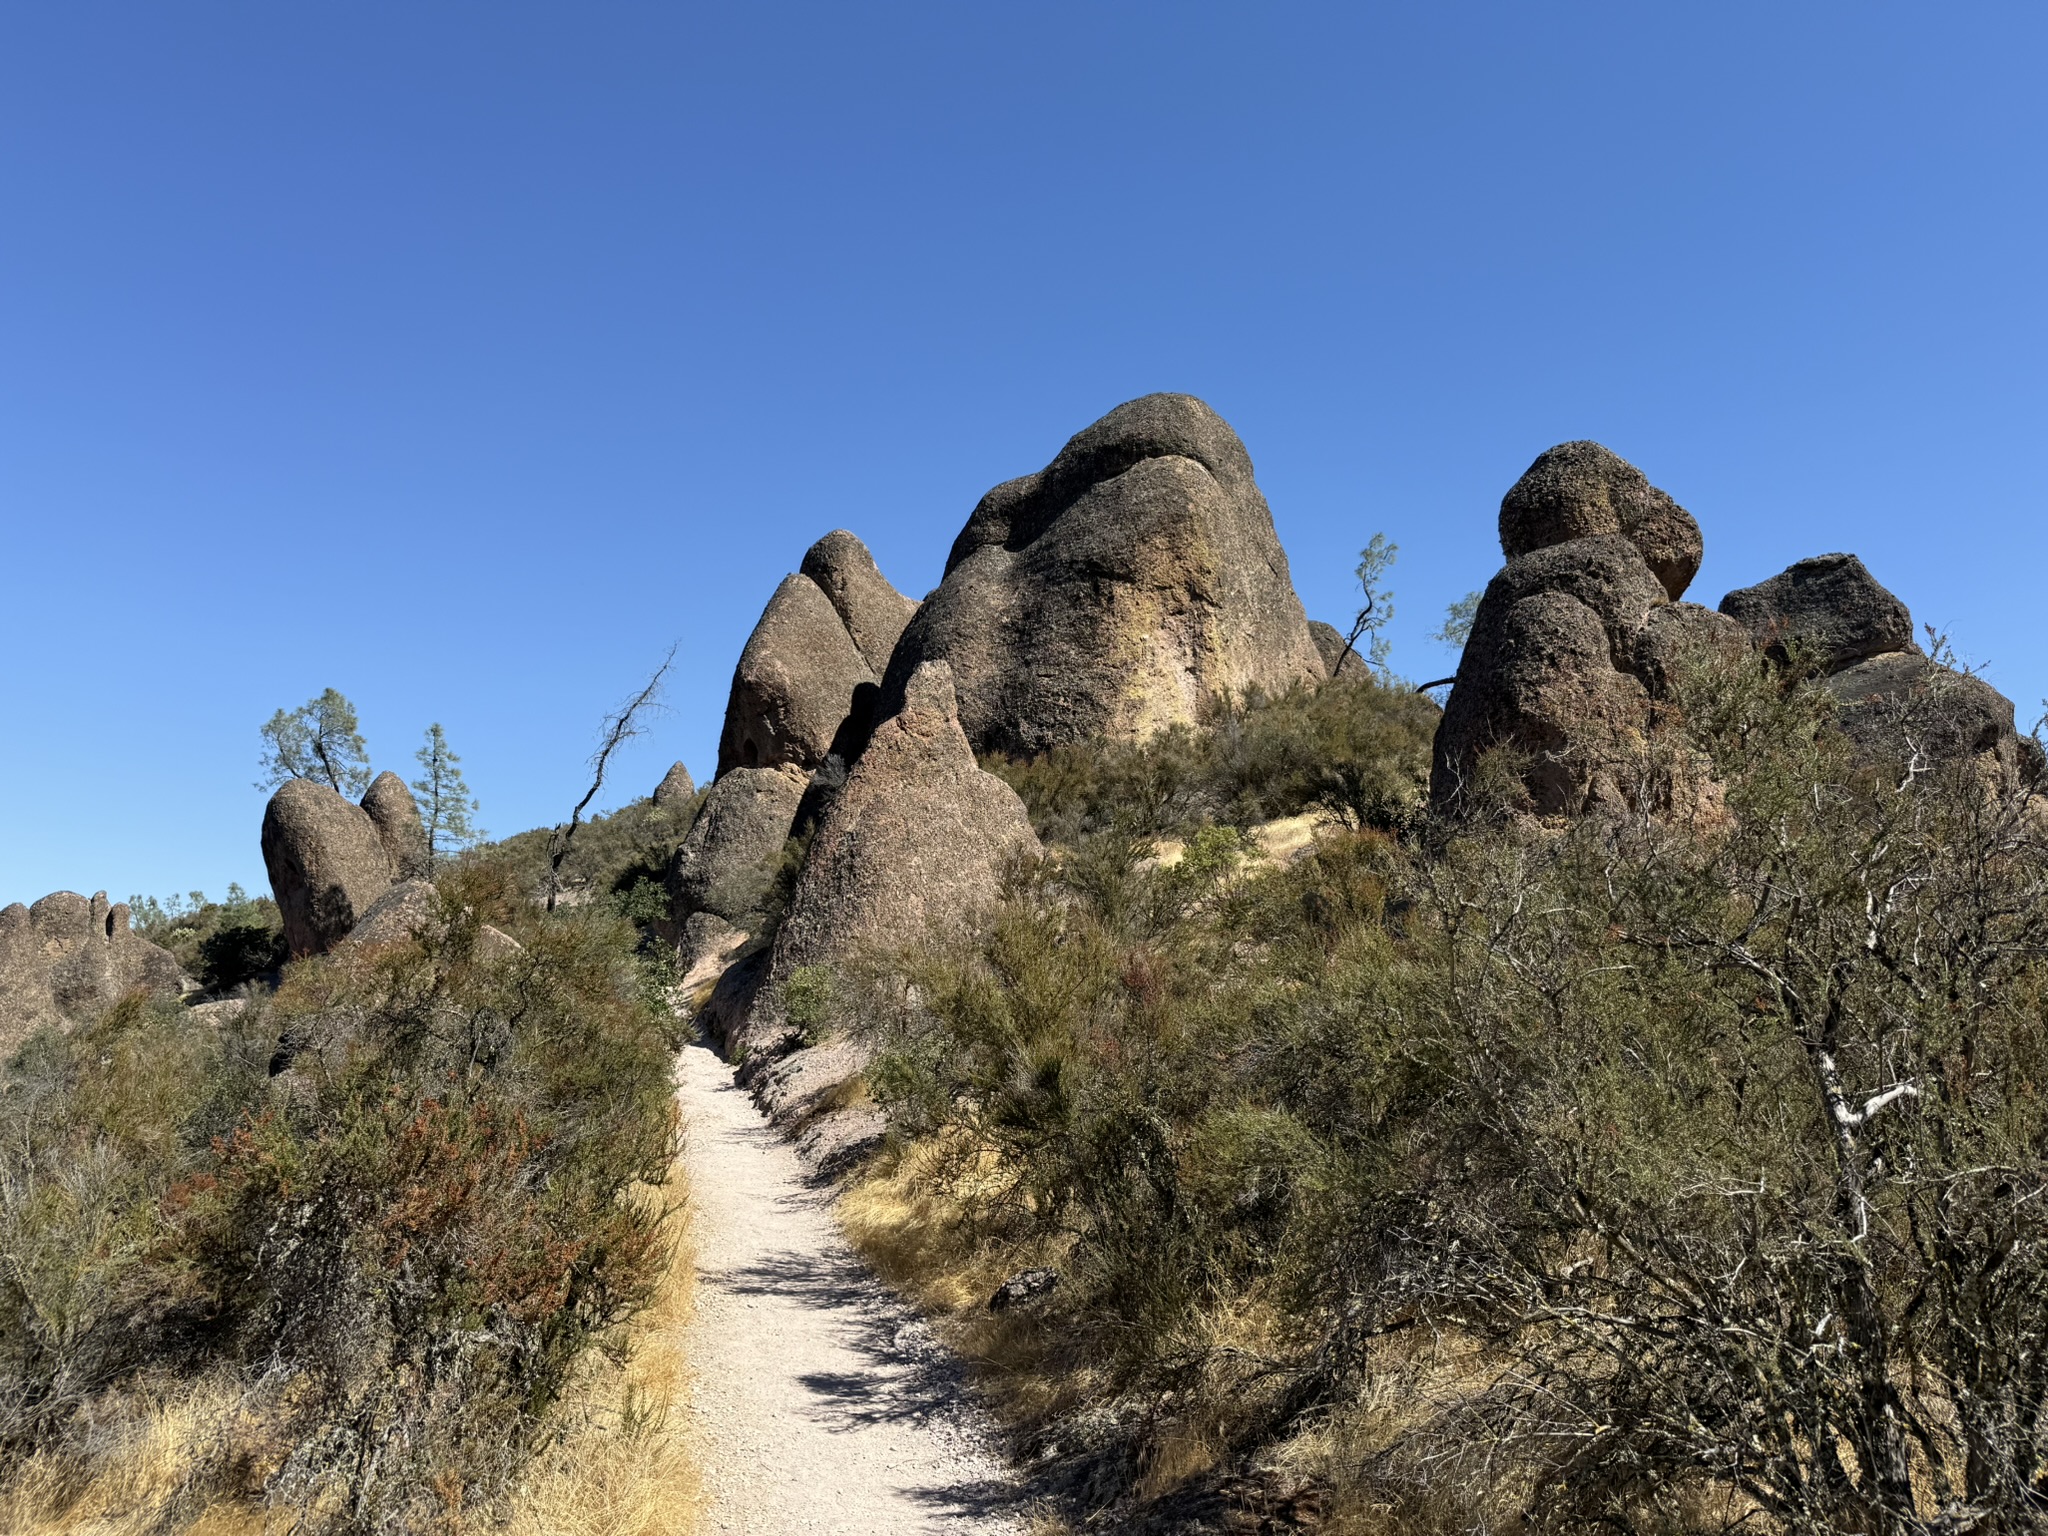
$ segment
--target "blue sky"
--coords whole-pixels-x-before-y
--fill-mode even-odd
[[[621,765],[620,798],[647,791],[675,757],[708,774],[732,664],[761,603],[819,533],[852,527],[906,592],[927,591],[973,502],[1122,399],[1164,388],[1206,397],[1245,437],[1311,615],[1342,617],[1357,549],[1378,529],[1399,543],[1395,665],[1423,678],[1453,663],[1428,637],[1448,603],[1492,574],[1498,498],[1542,447],[1593,436],[1629,457],[1701,519],[1708,560],[1690,595],[1708,603],[1807,554],[1850,548],[2034,718],[2048,686],[2038,594],[2048,549],[2045,9],[2017,4],[868,5],[67,3],[0,8],[0,501],[9,535],[0,696],[0,897],[260,886],[257,725],[331,684],[356,700],[377,763],[406,771],[424,726],[441,720],[497,833],[558,820],[574,802],[598,717],[678,643],[671,711]]]

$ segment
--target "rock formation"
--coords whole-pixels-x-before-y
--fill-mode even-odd
[[[0,1051],[9,1051],[35,1029],[85,1018],[138,987],[154,991],[177,991],[183,984],[182,972],[172,955],[131,931],[129,906],[109,901],[104,891],[87,898],[67,890],[49,894],[27,908],[17,902],[0,910]]]
[[[2012,702],[1980,679],[1960,673],[1925,655],[1915,643],[1909,610],[1852,554],[1837,553],[1801,560],[1765,582],[1727,594],[1720,611],[1741,623],[1758,646],[1781,663],[1792,661],[1819,678],[1837,701],[1837,721],[1864,760],[1890,762],[1916,753],[1923,762],[1975,759],[2001,775],[2040,771],[2039,747],[2017,733]]]
[[[1696,605],[1677,603],[1703,555],[1702,537],[1692,516],[1627,463],[1598,444],[1574,441],[1544,452],[1508,492],[1500,510],[1500,538],[1508,563],[1484,591],[1435,740],[1431,801],[1441,811],[1463,807],[1486,752],[1508,750],[1528,808],[1538,815],[1570,814],[1628,803],[1630,791],[1615,775],[1651,729],[1651,703],[1666,690],[1670,661],[1689,644],[1734,644],[1742,633],[1734,623]]]
[[[694,781],[686,765],[679,761],[672,765],[652,794],[652,806],[658,810],[675,811],[687,806],[697,793]]]
[[[415,798],[398,775],[387,770],[377,775],[360,805],[371,819],[398,880],[425,878],[431,871],[424,826]]]
[[[884,678],[882,714],[892,714],[916,668],[930,661],[948,662],[957,688],[960,721],[974,750],[1028,754],[1089,737],[1141,738],[1171,724],[1195,721],[1204,703],[1257,688],[1272,693],[1328,674],[1311,635],[1248,455],[1234,432],[1205,403],[1185,395],[1158,394],[1123,404],[1070,441],[1044,470],[997,486],[982,498],[951,550],[943,580],[906,626]]]
[[[928,930],[995,901],[1005,861],[1040,848],[1022,803],[1008,784],[980,769],[963,731],[949,669],[942,663],[924,663],[908,681],[902,709],[878,726],[846,783],[822,816],[774,943],[761,998],[747,1027],[755,1037],[776,1027],[778,991],[800,967],[841,961],[864,948],[910,943]]]
[[[262,851],[292,958],[325,952],[346,935],[393,884],[398,873],[377,820],[332,789],[305,779],[290,779],[277,790],[266,809],[261,834]]]
[[[1370,675],[1370,668],[1355,648],[1347,647],[1345,634],[1334,626],[1323,621],[1309,620],[1308,626],[1312,640],[1323,663],[1325,675],[1331,677],[1362,678]]]
[[[836,749],[844,759],[856,754],[871,714],[881,668],[913,604],[890,588],[859,539],[843,530],[826,535],[806,553],[799,572],[786,577],[774,593],[750,637],[735,670],[720,745],[717,776],[736,768],[770,768],[786,764],[814,770]]]
[[[686,931],[692,918],[704,913],[737,927],[749,927],[773,882],[776,865],[809,784],[809,776],[797,765],[784,764],[774,768],[732,768],[714,783],[671,865],[668,880],[673,921]]]
[[[2030,767],[2039,750],[2015,733],[2011,703],[1985,684],[1944,667],[1915,648],[1908,610],[1850,554],[1805,559],[1764,583],[1728,594],[1716,612],[1678,600],[1702,558],[1703,542],[1694,519],[1634,468],[1597,444],[1576,441],[1543,453],[1502,501],[1499,532],[1508,563],[1485,591],[1436,737],[1431,786],[1432,805],[1449,812],[1466,808],[1486,754],[1504,749],[1526,809],[1547,816],[1634,805],[1647,787],[1620,782],[1625,768],[1640,761],[1680,657],[1705,648],[1759,648],[1779,663],[1796,662],[1836,695],[1839,724],[1866,760],[1899,754],[1909,741],[1925,760],[1973,757],[2006,774]],[[1667,811],[1682,799],[1695,812],[1719,804],[1716,788],[1673,742],[1677,772],[1653,788]]]

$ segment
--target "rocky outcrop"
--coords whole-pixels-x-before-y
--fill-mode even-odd
[[[1488,753],[1516,777],[1525,810],[1546,816],[1631,804],[1641,791],[1619,777],[1653,728],[1653,703],[1667,692],[1678,655],[1697,646],[1747,644],[1737,624],[1696,605],[1677,603],[1702,558],[1703,542],[1693,517],[1631,465],[1595,442],[1573,442],[1545,451],[1503,498],[1498,527],[1507,563],[1482,596],[1435,741],[1430,796],[1436,809],[1453,812],[1468,808]]]
[[[30,907],[15,903],[0,910],[0,1052],[9,1051],[35,1029],[84,1019],[136,988],[165,992],[180,991],[184,978],[173,956],[131,931],[129,906],[109,901],[104,891],[88,898],[66,890],[49,894]]]
[[[1581,440],[1558,445],[1541,454],[1504,497],[1499,516],[1499,534],[1504,553],[1510,561],[1532,552],[1586,538],[1618,535],[1633,545],[1671,600],[1680,598],[1701,565],[1704,538],[1695,519],[1633,466],[1598,443]]]
[[[336,948],[363,949],[408,941],[427,930],[439,917],[439,905],[434,885],[426,879],[415,878],[401,881],[391,886],[371,904],[344,938],[338,941]]]
[[[1811,671],[1826,676],[1873,657],[1918,651],[1907,606],[1879,584],[1856,555],[1837,553],[1802,560],[1765,582],[1727,594],[1719,610],[1743,625],[1759,645],[1781,664],[1794,654]]]
[[[769,768],[789,764],[811,771],[836,751],[845,760],[856,754],[871,716],[881,668],[907,613],[916,607],[887,584],[859,539],[842,530],[826,535],[806,553],[801,571],[786,577],[769,601],[736,666],[720,743],[718,778],[737,768]]]
[[[1347,646],[1344,633],[1326,622],[1310,620],[1308,626],[1312,640],[1322,661],[1325,675],[1329,677],[1362,678],[1370,675],[1370,668],[1354,648]]]
[[[398,775],[387,770],[377,775],[360,805],[370,818],[398,880],[422,879],[431,872],[423,820],[413,795]]]
[[[1801,560],[1765,582],[1727,594],[1720,611],[1742,624],[1757,645],[1779,663],[1794,663],[1820,680],[1836,701],[1836,720],[1864,762],[1898,765],[1912,758],[1924,764],[1970,760],[1998,779],[2041,772],[2039,745],[2017,732],[2013,703],[1981,679],[1957,671],[1926,655],[1915,643],[1907,605],[1878,583],[1856,555],[1836,553]]]
[[[718,779],[707,793],[704,804],[669,868],[668,883],[673,921],[686,928],[693,916],[705,912],[740,927],[749,926],[773,883],[776,866],[809,784],[809,775],[793,764],[767,768],[735,768]]]
[[[861,950],[906,944],[995,900],[1005,862],[1040,849],[1022,803],[1007,783],[979,768],[961,725],[949,670],[943,663],[925,663],[910,677],[902,709],[880,725],[817,828],[776,938],[763,986],[740,1044],[754,1050],[779,1028],[781,991],[800,967],[841,962]]]
[[[999,485],[982,498],[951,550],[943,580],[906,626],[884,677],[882,714],[893,714],[918,666],[942,660],[952,669],[965,736],[976,751],[1034,754],[1054,745],[1096,737],[1139,739],[1171,724],[1193,722],[1206,703],[1257,689],[1270,693],[1326,676],[1248,456],[1236,434],[1207,405],[1187,395],[1158,394],[1124,404],[1072,439],[1043,471]]]
[[[686,808],[697,794],[695,783],[686,765],[679,761],[672,765],[652,794],[651,801],[654,809],[673,812]]]
[[[815,543],[803,558],[799,573],[816,583],[838,614],[857,650],[877,679],[882,675],[905,627],[919,604],[900,593],[883,577],[865,544],[850,532],[836,529]]]
[[[280,786],[266,808],[261,835],[262,851],[292,958],[324,953],[345,936],[393,884],[398,874],[377,821],[329,787],[303,779],[290,779]]]

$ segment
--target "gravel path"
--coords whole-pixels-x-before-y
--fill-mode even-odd
[[[832,1218],[830,1193],[809,1183],[791,1147],[771,1130],[712,1049],[693,1043],[681,1053],[677,1086],[687,1126],[691,1232],[698,1272],[691,1350],[696,1441],[701,1449],[706,1532],[904,1536],[925,1533],[1019,1535],[1018,1494],[964,1385],[960,1365],[851,1252]]]

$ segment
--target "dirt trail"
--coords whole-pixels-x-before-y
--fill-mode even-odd
[[[679,1099],[687,1122],[691,1228],[698,1274],[691,1348],[696,1439],[701,1450],[706,1532],[896,1536],[933,1533],[1015,1536],[1023,1529],[1015,1488],[990,1444],[987,1425],[964,1387],[960,1365],[851,1252],[833,1220],[829,1193],[809,1184],[791,1147],[771,1130],[712,1050],[697,1043],[684,1048],[678,1068]]]

